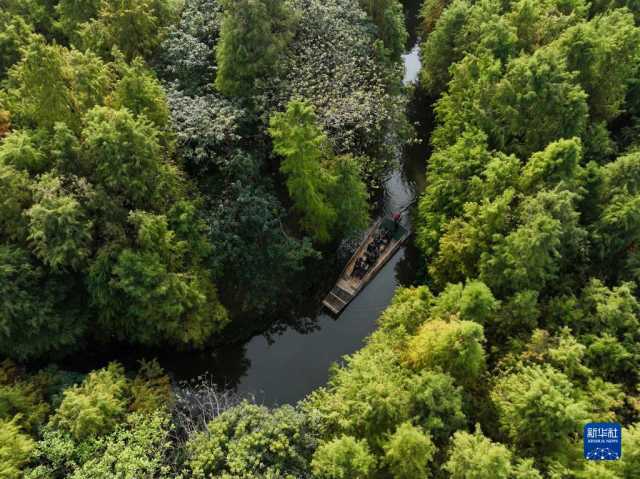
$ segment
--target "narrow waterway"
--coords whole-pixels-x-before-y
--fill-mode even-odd
[[[313,390],[326,383],[331,365],[357,350],[363,345],[363,341],[376,327],[376,321],[382,311],[387,307],[399,285],[413,279],[402,265],[409,246],[401,249],[373,280],[336,319],[321,311],[316,318],[306,318],[310,327],[304,332],[300,332],[300,328],[287,328],[280,332],[256,336],[242,347],[234,345],[228,349],[174,358],[171,365],[172,373],[179,377],[192,377],[206,371],[219,383],[228,387],[235,387],[238,393],[255,397],[258,402],[269,405],[297,402]],[[402,148],[402,156],[397,167],[385,182],[384,214],[400,210],[411,203],[424,186],[424,148]],[[417,47],[403,56],[405,68],[405,83],[414,82],[421,67]]]

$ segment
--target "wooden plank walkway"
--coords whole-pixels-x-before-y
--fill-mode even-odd
[[[393,256],[408,237],[410,232],[400,224],[394,232],[395,224],[390,218],[378,220],[367,232],[364,239],[341,273],[335,285],[323,301],[323,305],[334,314],[338,315],[376,275]],[[376,262],[370,267],[362,277],[357,277],[353,273],[357,259],[363,256],[367,247],[374,239],[380,229],[385,229],[393,234],[390,241],[382,251]]]

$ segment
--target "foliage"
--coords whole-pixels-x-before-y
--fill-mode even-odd
[[[322,444],[315,453],[312,463],[312,470],[317,477],[324,479],[345,479],[349,478],[360,479],[365,479],[370,476],[375,460],[370,454],[366,445],[363,441],[358,441],[354,438],[349,436],[343,436],[326,443]]]
[[[427,321],[410,341],[408,345],[407,360],[415,369],[434,369],[441,368],[463,383],[473,382],[484,371],[484,352],[482,346],[484,335],[482,326],[472,322],[453,319],[447,322],[440,320]]]
[[[529,366],[500,378],[492,391],[491,396],[498,410],[501,428],[520,451],[540,456],[557,451],[567,454],[570,448],[570,444],[578,434],[588,416],[587,403],[580,396],[580,391],[575,388],[565,375],[550,367]]]
[[[328,172],[321,165],[328,155],[327,137],[318,126],[313,107],[301,101],[289,102],[286,112],[274,115],[270,121],[270,133],[274,141],[274,151],[284,157],[280,169],[287,177],[287,187],[296,207],[302,214],[301,225],[318,240],[327,242],[332,236],[331,229],[336,219],[336,213],[329,197],[329,185],[331,181]]]
[[[454,434],[452,441],[452,448],[448,461],[444,464],[444,468],[452,479],[482,479],[494,478],[498,479],[517,478],[541,479],[542,477],[531,465],[528,461],[523,461],[518,464],[514,464],[511,452],[503,445],[496,443],[485,437],[478,425],[474,434],[463,431],[459,431]]]
[[[167,411],[172,407],[173,393],[170,379],[165,373],[157,361],[155,359],[150,361],[141,361],[139,370],[136,376],[130,383],[130,393],[133,399],[129,409],[138,412],[152,414],[157,411]]]
[[[190,263],[192,253],[197,260],[201,252],[187,250],[189,242],[181,238],[170,228],[169,219],[164,215],[156,215],[136,210],[129,215],[129,221],[136,232],[135,247],[123,249],[114,254],[110,251],[103,251],[90,273],[90,288],[94,301],[101,309],[101,319],[107,328],[116,331],[121,335],[151,345],[160,335],[167,340],[200,345],[215,331],[223,326],[228,320],[226,312],[217,299],[217,294],[207,271],[194,267],[189,275],[183,273]]]
[[[143,115],[159,129],[165,129],[169,121],[169,112],[163,88],[156,78],[148,70],[140,57],[136,57],[130,65],[123,64],[119,81],[115,84],[111,98],[111,104],[115,110],[125,108],[137,116]]]
[[[114,363],[83,378],[51,368],[35,374],[5,361],[0,368],[0,476],[32,479],[173,477],[482,478],[627,478],[639,476],[640,254],[640,159],[637,132],[640,124],[638,2],[598,0],[426,0],[422,7],[421,86],[436,114],[430,143],[426,188],[415,216],[416,241],[426,265],[415,287],[400,289],[362,349],[333,367],[328,383],[298,405],[270,409],[241,401],[238,395],[209,384],[173,386],[156,362],[144,362],[135,376]],[[184,6],[170,0],[5,0],[0,21],[0,354],[36,365],[96,344],[201,347],[220,337],[231,320],[291,311],[291,299],[306,291],[317,256],[305,234],[325,245],[367,227],[368,191],[376,192],[406,128],[402,115],[408,96],[399,81],[399,60],[406,34],[397,0],[186,0]],[[580,434],[585,421],[621,421],[626,448],[622,459],[606,466],[581,461]]]
[[[218,67],[215,80],[216,88],[226,96],[249,96],[256,90],[256,82],[262,78],[278,74],[280,59],[292,36],[292,22],[291,9],[286,0],[241,0],[229,1],[222,1],[224,14],[220,30],[220,38],[216,48],[216,59]]]
[[[180,90],[190,94],[203,93],[210,84],[215,74],[214,47],[218,41],[223,15],[222,4],[217,0],[187,0],[184,4],[178,23],[168,27],[166,37],[159,49],[160,64],[158,69],[165,78],[176,80]]]
[[[362,169],[357,159],[347,155],[337,157],[331,162],[330,169],[335,178],[330,188],[329,196],[336,209],[336,226],[338,230],[337,237],[345,237],[365,230],[369,224],[369,195],[363,179]]]
[[[177,144],[186,169],[198,178],[206,178],[206,174],[215,171],[215,167],[222,167],[233,158],[231,151],[241,139],[240,129],[246,113],[231,101],[214,94],[209,94],[191,97],[177,90],[168,90],[168,101],[171,112],[171,119],[176,136]]]
[[[75,314],[73,303],[66,306],[66,316],[59,302],[69,289],[73,287],[73,283],[65,285],[58,282],[56,276],[48,277],[43,269],[24,248],[0,245],[0,292],[5,299],[0,306],[0,349],[6,356],[22,359],[46,354],[65,348],[73,347],[85,331],[86,325],[83,317]]]
[[[366,189],[360,177],[358,166],[351,157],[339,157],[329,165],[325,165],[332,155],[327,137],[317,124],[317,119],[313,107],[304,101],[294,100],[288,104],[286,112],[279,113],[271,117],[269,131],[274,141],[274,150],[284,158],[279,169],[287,176],[287,187],[296,207],[302,215],[301,224],[318,241],[325,242],[335,237],[334,228],[346,233],[357,231],[367,224],[367,214]]]
[[[365,438],[371,447],[381,452],[388,436],[401,424],[415,417],[418,425],[431,435],[436,443],[441,443],[455,430],[465,423],[465,416],[462,410],[461,389],[455,386],[452,376],[438,372],[422,371],[414,374],[402,365],[398,352],[387,344],[393,340],[386,337],[388,333],[372,337],[370,345],[346,359],[344,367],[334,369],[327,388],[314,391],[305,402],[305,410],[320,416],[323,427],[328,434],[334,435],[340,433]]]
[[[63,399],[58,409],[51,420],[53,425],[62,430],[67,431],[77,440],[84,440],[111,433],[124,417],[126,410],[127,381],[122,367],[116,363],[111,363],[107,368],[91,372],[81,384],[65,390]]]
[[[46,404],[41,390],[34,383],[19,377],[18,372],[13,364],[9,360],[5,360],[0,366],[0,420],[12,421],[25,432],[30,433],[35,432],[44,422],[49,409],[48,405]]]
[[[0,30],[0,79],[4,78],[9,68],[20,60],[21,55],[20,50],[30,43],[34,36],[33,27],[21,17],[16,15],[12,15],[9,11],[4,11],[0,13],[0,24],[2,27]]]
[[[35,445],[33,440],[21,432],[19,426],[16,425],[14,421],[0,419],[0,478],[5,479],[16,479],[22,476],[22,466],[29,460]]]
[[[313,105],[321,128],[325,131],[336,154],[351,154],[366,161],[362,166],[368,186],[379,188],[392,158],[396,153],[392,139],[400,139],[402,135],[405,98],[398,94],[400,72],[395,63],[380,62],[380,50],[375,43],[375,29],[356,0],[293,0],[291,4],[296,12],[296,33],[282,60],[281,75],[265,78],[265,91],[253,99],[267,114],[266,119],[275,112],[285,110],[290,101],[301,98]],[[374,8],[387,2],[366,2]]]
[[[56,122],[63,122],[76,131],[79,125],[79,117],[94,106],[101,103],[108,90],[111,79],[106,65],[91,51],[82,53],[76,50],[69,50],[55,44],[47,44],[41,37],[29,44],[25,50],[21,60],[10,69],[8,74],[5,104],[11,113],[13,123],[26,127],[52,128]]]
[[[138,56],[148,57],[162,41],[166,28],[175,17],[177,8],[177,3],[171,0],[103,0],[100,4],[97,16],[85,22],[79,24],[76,33],[79,38],[79,43],[83,49],[90,49],[107,58],[114,48],[122,52],[128,61]]]
[[[244,402],[238,406],[223,412],[209,423],[206,431],[192,436],[187,446],[188,454],[188,465],[194,478],[201,478],[222,475],[244,478],[250,478],[259,476],[292,478],[301,476],[308,467],[308,458],[317,443],[308,418],[290,406],[284,406],[271,412],[263,407]]]
[[[359,0],[359,4],[367,13],[377,27],[377,36],[381,40],[390,59],[394,61],[400,61],[400,55],[404,52],[408,34],[406,30],[403,7],[402,3],[397,0],[385,0],[381,1]]]
[[[228,161],[223,170],[229,177],[229,185],[222,190],[220,197],[212,201],[209,221],[211,242],[216,245],[216,259],[227,281],[221,284],[221,295],[236,309],[245,313],[262,313],[283,307],[285,300],[281,292],[287,288],[292,291],[299,273],[304,272],[304,260],[317,256],[307,238],[297,239],[285,230],[286,212],[272,191],[271,185],[265,181],[261,181],[257,163],[254,158],[238,153]]]
[[[124,479],[135,479],[141,477],[168,477],[169,467],[166,463],[170,444],[167,418],[161,413],[146,415],[134,414],[128,417],[126,424],[118,426],[112,434],[99,438],[93,446],[95,451],[93,456],[73,472],[69,477],[73,479],[86,479],[118,477]]]
[[[429,435],[407,422],[399,426],[389,440],[385,447],[385,453],[384,460],[395,479],[410,479],[418,477],[426,478],[430,476],[426,465],[433,459],[436,449]]]
[[[34,205],[27,210],[26,214],[29,219],[29,234],[28,239],[32,245],[35,255],[52,269],[67,268],[78,270],[82,268],[90,254],[89,244],[92,240],[91,230],[92,222],[88,220],[78,200],[74,195],[66,194],[63,189],[59,177],[51,175],[43,175],[33,189]]]

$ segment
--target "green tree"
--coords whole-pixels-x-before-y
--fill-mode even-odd
[[[492,254],[483,253],[480,262],[480,278],[495,292],[502,294],[509,291],[514,292],[525,290],[539,291],[554,282],[562,268],[567,267],[574,261],[581,260],[588,232],[578,223],[580,215],[576,207],[576,195],[568,191],[560,191],[556,190],[550,191],[543,190],[535,196],[528,197],[518,206],[517,213],[520,223],[516,228],[499,236],[494,236],[495,245]]]
[[[509,11],[506,15],[509,21],[516,28],[518,39],[518,50],[529,53],[552,41],[568,28],[586,18],[589,6],[585,0],[544,0],[537,2],[529,0],[518,0],[511,3]]]
[[[441,6],[433,5],[433,1],[425,2],[422,13],[424,21],[427,22],[428,35],[421,47],[421,55],[422,67],[420,75],[421,85],[433,96],[437,96],[445,89],[450,78],[449,66],[462,58],[458,45],[458,38],[462,33],[465,24],[469,18],[471,6],[467,0],[458,0],[442,11],[440,15],[433,16]],[[437,22],[433,22],[432,18],[437,18]],[[432,9],[436,11],[432,13]]]
[[[40,127],[52,129],[56,122],[63,122],[75,131],[79,128],[81,116],[95,105],[100,103],[110,87],[110,74],[105,64],[91,51],[82,53],[76,50],[68,50],[56,44],[48,44],[42,39],[36,39],[25,49],[21,60],[10,69],[8,75],[6,97],[6,106],[11,111],[13,120],[17,125],[25,127]]]
[[[169,113],[165,93],[160,83],[153,75],[145,65],[141,57],[137,57],[128,65],[124,62],[119,66],[122,70],[121,77],[115,85],[111,98],[113,109],[120,109],[125,108],[135,115],[143,115],[159,129],[166,129],[169,119]]]
[[[178,3],[171,0],[103,0],[100,5],[99,13],[97,17],[81,24],[79,28],[80,46],[84,49],[90,49],[98,53],[103,57],[108,57],[114,48],[122,52],[127,60],[131,60],[138,56],[149,57],[162,40],[164,35],[164,30],[174,19],[177,12]]]
[[[394,479],[405,479],[426,478],[431,477],[427,466],[432,460],[436,452],[436,448],[431,439],[430,435],[425,433],[420,429],[407,422],[402,424],[398,427],[385,446],[385,452],[384,461],[391,472]]]
[[[14,421],[9,421],[0,419],[0,479],[17,479],[23,476],[23,465],[28,462],[35,447],[34,441],[28,436],[22,433]]]
[[[489,288],[483,283],[479,281],[468,281],[466,285],[458,284],[450,284],[435,300],[431,311],[432,317],[447,320],[453,315],[457,315],[462,321],[473,321],[482,324],[486,324],[490,323],[497,311],[499,303],[494,297]]]
[[[58,18],[56,25],[58,29],[62,31],[67,37],[73,41],[78,39],[77,33],[79,28],[82,24],[91,20],[97,17],[99,13],[101,5],[101,0],[60,0],[55,7]]]
[[[443,467],[450,475],[451,479],[511,479],[511,453],[504,445],[493,442],[484,436],[478,425],[474,434],[463,431],[456,432],[453,437],[450,455]]]
[[[551,143],[541,152],[534,153],[526,164],[522,172],[521,184],[525,191],[535,191],[546,187],[550,189],[558,185],[571,191],[576,191],[580,180],[581,172],[580,164],[582,159],[582,152],[581,141],[577,138],[566,140],[561,140]]]
[[[599,189],[598,202],[599,214],[594,226],[596,231],[594,238],[596,250],[594,255],[599,263],[599,270],[602,275],[609,278],[612,283],[631,277],[636,280],[640,277],[640,272],[637,268],[635,246],[640,238],[640,218],[638,206],[640,205],[640,153],[635,152],[624,155],[609,163],[602,168],[602,183]]]
[[[328,430],[337,431],[357,437],[363,437],[378,451],[383,449],[388,437],[401,424],[414,418],[419,426],[429,433],[437,444],[442,444],[451,433],[465,424],[465,416],[462,410],[462,390],[455,385],[452,377],[446,374],[430,371],[423,371],[415,375],[395,364],[397,360],[386,344],[375,342],[371,346],[348,358],[347,367],[333,370],[328,389],[315,391],[304,405],[312,414],[319,414]]]
[[[581,23],[567,30],[561,37],[558,42],[566,57],[569,71],[578,71],[577,79],[587,94],[591,115],[594,121],[610,121],[622,112],[629,83],[629,79],[634,77],[638,70],[640,58],[640,29],[635,24],[633,16],[630,12],[622,10],[612,10],[605,15],[596,17],[589,22]]]
[[[41,388],[30,378],[19,374],[12,361],[6,360],[0,363],[0,420],[12,421],[24,431],[30,433],[34,433],[42,426],[49,411],[49,406],[45,403]]]
[[[453,2],[450,0],[425,0],[422,4],[419,15],[422,22],[420,27],[425,39],[433,32],[438,21],[447,7]]]
[[[400,330],[406,333],[414,334],[419,326],[429,318],[432,296],[430,290],[425,286],[421,286],[416,288],[403,288],[397,289],[391,303],[384,311],[379,319],[380,328],[384,331],[396,331]]]
[[[216,47],[217,70],[215,82],[216,88],[226,96],[249,96],[255,93],[260,81],[265,81],[269,76],[277,74],[281,57],[292,37],[292,7],[284,0],[223,0],[224,14],[219,41]]]
[[[3,10],[15,16],[19,16],[36,31],[47,37],[53,36],[55,32],[54,26],[55,12],[55,1],[49,0],[5,0],[3,3]]]
[[[21,130],[15,130],[5,138],[0,146],[0,163],[13,168],[33,174],[42,173],[48,166],[48,159],[44,153],[40,140],[42,136],[37,131]]]
[[[100,251],[90,271],[89,287],[94,305],[99,309],[99,322],[109,331],[123,339],[153,345],[160,339],[176,343],[202,346],[212,333],[221,329],[229,321],[226,311],[219,301],[210,273],[201,267],[199,252],[189,250],[194,244],[180,237],[170,227],[166,216],[139,211],[129,213],[129,223],[134,229],[135,241],[131,246],[120,250],[107,246]]]
[[[136,118],[126,109],[116,110],[105,107],[97,107],[88,113],[82,133],[83,139],[81,150],[82,157],[93,166],[95,182],[104,187],[109,194],[119,198],[127,206],[134,208],[159,206],[156,200],[161,176],[168,176],[168,172],[162,162],[162,151],[158,139],[158,132],[145,117]]]
[[[0,14],[0,79],[3,79],[10,67],[19,61],[21,56],[20,50],[28,45],[30,42],[35,40],[34,36],[33,27],[22,18],[22,17],[3,10]]]
[[[521,453],[542,457],[549,455],[569,455],[571,444],[578,435],[584,423],[589,417],[589,407],[580,395],[580,391],[570,382],[567,376],[548,366],[526,366],[513,373],[505,375],[499,379],[491,392],[491,397],[499,413],[499,422],[502,429]]]
[[[347,367],[333,369],[327,390],[318,390],[311,395],[306,404],[309,414],[315,413],[321,416],[327,428],[360,438],[365,438],[368,443],[379,448],[385,443],[387,435],[393,432],[398,425],[410,419],[415,407],[413,402],[411,378],[404,369],[400,367],[393,351],[388,348],[378,346],[362,350],[347,358]],[[433,393],[431,389],[424,387],[424,394]],[[433,411],[433,416],[440,417],[440,410]]]
[[[88,219],[77,198],[73,195],[65,192],[59,177],[51,175],[42,175],[33,189],[34,205],[25,212],[29,220],[29,240],[36,256],[53,269],[68,268],[79,270],[85,265],[90,253],[90,244],[92,240],[92,222]]]
[[[72,350],[84,333],[86,325],[86,317],[77,311],[80,286],[73,278],[67,278],[63,281],[55,275],[49,276],[39,263],[24,249],[14,246],[0,245],[0,294],[4,300],[0,304],[0,351],[8,357],[22,360],[43,355],[63,349]]]
[[[371,454],[365,441],[359,441],[350,436],[342,436],[329,442],[323,444],[315,451],[311,467],[313,472],[319,479],[365,479],[370,478],[375,466],[375,459]]]
[[[272,411],[264,407],[245,402],[224,412],[208,423],[206,431],[192,436],[187,444],[188,458],[188,466],[194,477],[200,478],[221,476],[248,479],[258,477],[301,477],[309,468],[309,458],[317,445],[317,440],[310,427],[309,418],[290,406],[284,406]]]
[[[369,223],[369,209],[367,188],[362,178],[361,168],[358,160],[350,156],[337,156],[331,163],[331,171],[334,178],[328,192],[328,197],[336,212],[336,222],[337,236],[345,237],[365,230]]]
[[[94,450],[92,455],[68,477],[75,479],[106,479],[115,475],[123,479],[136,479],[142,477],[168,477],[169,469],[167,457],[171,443],[169,436],[170,430],[169,422],[166,416],[158,412],[147,415],[135,413],[127,417],[126,423],[118,425],[112,434],[98,438],[92,446]]]
[[[409,364],[416,369],[431,368],[440,368],[449,373],[463,384],[468,384],[476,380],[483,371],[485,366],[484,351],[482,345],[485,340],[482,326],[474,322],[452,319],[448,321],[434,320],[425,322],[416,335],[409,342],[407,349],[406,357]]]
[[[81,384],[65,390],[61,404],[51,419],[52,425],[70,433],[76,440],[81,441],[108,434],[115,429],[125,416],[127,408],[127,394],[128,382],[124,374],[124,369],[118,363],[111,363],[106,368],[91,372]]]
[[[279,169],[287,176],[287,186],[296,208],[302,214],[301,223],[303,228],[319,241],[328,241],[333,235],[332,229],[338,215],[328,196],[332,180],[322,164],[330,154],[327,136],[317,124],[317,118],[313,107],[304,101],[292,100],[287,106],[286,111],[271,116],[269,132],[274,142],[274,151],[284,157]]]
[[[503,445],[492,441],[483,435],[479,425],[476,425],[476,430],[474,434],[463,431],[456,432],[453,437],[451,450],[447,461],[442,468],[447,471],[451,479],[542,479],[542,475],[532,466],[532,461],[526,460],[515,462],[511,452]]]
[[[394,61],[400,61],[400,56],[404,50],[408,34],[406,30],[404,13],[402,3],[397,0],[359,0],[360,5],[367,13],[377,28],[377,36],[382,42],[390,58]]]
[[[171,381],[156,359],[149,361],[141,361],[139,370],[135,378],[131,381],[130,390],[132,399],[131,410],[145,414],[151,414],[168,410],[171,406],[173,397]]]
[[[559,139],[580,136],[585,133],[588,113],[587,95],[579,86],[575,85],[575,73],[568,71],[562,54],[553,45],[536,51],[533,55],[520,57],[510,62],[503,79],[497,84],[493,104],[496,109],[495,120],[497,129],[492,132],[498,147],[509,153],[513,152],[524,156],[543,149],[551,142]]]
[[[26,172],[17,170],[0,160],[0,203],[0,237],[6,240],[14,241],[25,240],[27,229],[27,221],[21,213],[30,206],[32,200],[31,195],[31,182]]]
[[[274,193],[270,184],[261,177],[259,163],[255,158],[242,154],[229,160],[228,186],[221,190],[216,205],[207,221],[210,228],[209,241],[216,246],[213,255],[215,261],[220,263],[221,275],[225,280],[219,284],[221,296],[231,309],[251,314],[262,314],[286,309],[290,306],[281,292],[286,288],[293,292],[292,286],[304,284],[297,279],[304,270],[303,261],[316,255],[308,238],[298,239],[289,234],[284,228],[286,213]]]

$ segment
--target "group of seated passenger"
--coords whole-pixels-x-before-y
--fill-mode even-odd
[[[376,234],[374,238],[367,246],[365,253],[357,259],[351,275],[361,279],[377,261],[381,253],[385,250],[389,243],[392,236],[391,232],[384,228],[381,228]]]

